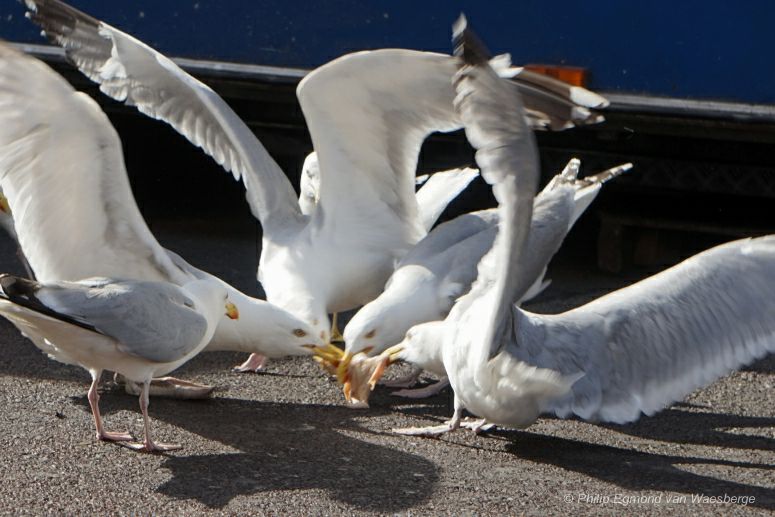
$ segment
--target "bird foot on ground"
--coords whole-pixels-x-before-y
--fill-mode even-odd
[[[160,397],[182,399],[204,399],[209,397],[213,392],[215,388],[214,386],[192,382],[171,377],[152,379],[149,390],[149,395],[156,397]],[[125,385],[125,392],[131,395],[140,395],[142,388],[141,384],[126,380]]]
[[[421,388],[399,390],[391,393],[391,396],[403,397],[413,399],[419,399],[431,397],[441,392],[450,383],[442,381],[440,381]]]
[[[160,453],[182,449],[182,446],[178,444],[172,444],[156,442],[149,442],[133,442],[124,444],[126,447],[139,452]]]
[[[263,370],[268,360],[268,357],[258,354],[252,354],[246,361],[239,365],[233,368],[232,371],[238,373],[257,373],[262,370]]]
[[[495,428],[495,424],[487,423],[485,419],[477,419],[468,417],[461,420],[460,427],[468,429],[472,431],[477,434],[487,432]]]
[[[403,435],[412,436],[416,436],[433,437],[442,435],[452,431],[457,428],[452,421],[448,421],[441,425],[423,427],[393,428],[392,432]]]
[[[112,432],[104,431],[101,433],[97,433],[97,438],[102,441],[119,442],[131,441],[135,438],[130,434],[126,432]]]

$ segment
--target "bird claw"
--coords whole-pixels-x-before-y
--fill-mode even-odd
[[[471,417],[462,419],[459,426],[470,430],[477,434],[488,432],[496,427],[496,425],[491,423],[487,423],[485,419],[476,419]]]
[[[441,392],[449,383],[442,381],[437,382],[421,388],[411,389],[404,389],[393,392],[389,395],[400,397],[414,399],[419,399],[431,397]]]
[[[263,370],[268,360],[266,356],[254,353],[243,363],[233,368],[232,371],[236,373],[257,373],[262,370]]]
[[[124,444],[126,447],[139,452],[156,453],[162,453],[182,449],[182,446],[178,444],[174,444],[151,442],[132,442]]]
[[[126,432],[112,432],[104,431],[101,433],[97,433],[97,439],[101,441],[118,442],[122,442],[131,441],[135,439],[130,433]]]
[[[397,428],[393,428],[391,432],[402,435],[411,436],[436,437],[452,431],[456,429],[452,422],[448,421],[441,425],[421,427]]]

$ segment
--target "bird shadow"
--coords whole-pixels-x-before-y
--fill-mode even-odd
[[[698,474],[681,469],[680,465],[717,465],[729,467],[774,470],[772,465],[714,459],[665,455],[638,451],[521,431],[499,432],[494,434],[510,439],[505,451],[521,459],[557,467],[567,471],[572,471],[613,484],[625,490],[635,491],[667,491],[692,495],[698,494],[711,495],[749,496],[754,498],[749,505],[770,510],[775,509],[775,489],[720,479]]]
[[[643,418],[636,422],[627,425],[605,424],[600,425],[617,432],[641,438],[685,444],[756,450],[775,450],[775,439],[763,436],[740,434],[727,431],[729,429],[775,427],[775,417],[747,416],[723,413],[688,411],[683,408],[696,407],[686,403],[679,403],[659,413],[653,417]]]
[[[184,455],[185,451],[167,456],[161,467],[170,471],[171,479],[159,486],[156,492],[177,500],[195,500],[213,509],[223,509],[233,498],[276,491],[323,490],[333,499],[360,510],[394,514],[427,501],[439,479],[439,469],[435,464],[398,446],[394,448],[352,437],[353,433],[386,436],[360,426],[358,420],[364,415],[346,408],[319,404],[273,403],[219,397],[206,401],[177,401],[158,399],[152,400],[151,417],[236,450],[228,452]],[[137,398],[116,396],[102,398],[103,413],[137,409]],[[73,397],[73,402],[88,411],[86,397]],[[384,469],[399,466],[402,475],[388,475]],[[388,411],[375,410],[368,417],[383,415]]]

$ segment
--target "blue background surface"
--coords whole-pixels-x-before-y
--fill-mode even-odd
[[[565,64],[586,67],[591,71],[590,87],[603,90],[677,97],[775,103],[775,66],[771,54],[775,46],[775,2],[760,0],[736,2],[718,0],[629,2],[625,1],[530,0],[486,2],[444,0],[404,1],[329,0],[314,2],[291,0],[110,0],[73,0],[71,4],[140,38],[168,55],[285,66],[313,67],[349,51],[386,47],[411,48],[449,52],[450,24],[462,10],[493,52],[511,52],[515,63]],[[42,44],[37,29],[23,17],[23,6],[13,0],[2,0],[0,7],[0,38]]]

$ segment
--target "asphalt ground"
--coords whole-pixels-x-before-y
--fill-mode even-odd
[[[396,436],[389,431],[394,427],[438,424],[451,414],[451,395],[448,391],[425,401],[398,400],[381,387],[373,394],[370,410],[344,409],[338,386],[307,358],[272,361],[264,374],[233,374],[229,368],[244,359],[243,353],[204,353],[176,372],[178,376],[220,386],[213,399],[205,401],[151,400],[150,410],[156,439],[184,444],[184,449],[164,455],[141,454],[117,445],[96,442],[86,396],[90,376],[83,370],[50,361],[4,320],[0,324],[0,510],[7,514],[260,514],[283,515],[398,514],[410,515],[633,514],[725,515],[762,514],[775,511],[775,356],[770,356],[689,396],[685,401],[631,425],[622,426],[543,418],[525,431],[501,430],[478,436],[464,430],[436,439]],[[250,292],[255,292],[256,228],[250,221],[191,220],[167,218],[150,223],[160,241],[192,262]],[[552,286],[529,309],[557,313],[632,281],[632,276],[608,276],[570,257],[551,267]],[[143,431],[137,399],[108,384],[100,404],[109,430]],[[12,245],[0,237],[0,271],[21,272]]]

